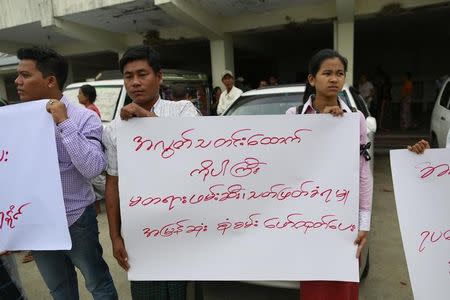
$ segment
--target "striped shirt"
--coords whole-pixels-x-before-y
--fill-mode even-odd
[[[172,116],[189,117],[200,116],[200,113],[190,101],[183,100],[179,101],[171,101],[160,99],[153,105],[152,111],[159,117],[168,117]],[[103,135],[103,143],[105,147],[108,161],[107,173],[112,176],[118,176],[117,149],[117,127],[119,123],[123,121],[118,117],[112,121],[110,125],[105,128]]]
[[[370,170],[370,165],[361,154],[360,158],[359,191],[359,230],[368,231],[370,230],[372,204],[373,190],[373,179]],[[360,111],[356,112],[360,115],[360,144],[367,144],[367,129],[364,115]],[[302,114],[313,114],[317,113],[312,104],[312,95],[303,106]],[[339,98],[339,106],[346,112],[351,112],[351,109]],[[286,113],[287,114],[296,114],[296,107],[290,107]]]
[[[102,148],[101,140],[102,134],[102,124],[95,112],[73,105],[64,95],[61,100],[66,106],[67,109],[68,119],[55,126],[55,133],[62,187],[68,225],[71,226],[82,214],[87,206],[91,205],[95,200],[95,196],[91,185],[90,180],[100,174],[106,167],[106,158]]]

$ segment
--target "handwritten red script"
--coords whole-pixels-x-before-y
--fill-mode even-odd
[[[449,241],[450,239],[450,229],[449,229],[445,231],[423,231],[420,235],[421,241],[418,248],[418,252],[422,253],[427,247],[431,247],[436,245],[440,242]]]
[[[208,177],[214,177],[231,175],[232,177],[236,177],[240,178],[258,174],[258,173],[263,165],[267,165],[267,163],[260,161],[256,158],[250,157],[245,159],[241,162],[233,163],[228,159],[225,160],[219,163],[216,163],[212,160],[205,160],[200,163],[200,167],[191,171],[189,174],[191,176],[200,176],[204,182]]]
[[[130,198],[128,207],[156,205],[166,205],[171,212],[176,206],[185,205],[195,205],[212,201],[220,203],[230,200],[239,200],[243,201],[271,199],[281,201],[289,199],[311,199],[328,203],[333,201],[345,205],[351,191],[344,188],[321,187],[311,180],[305,180],[300,183],[298,187],[291,187],[283,183],[273,185],[265,191],[258,191],[250,190],[241,184],[235,184],[227,186],[223,184],[216,184],[209,187],[209,191],[204,193],[196,193],[187,195],[179,195],[147,196],[137,195]]]
[[[446,176],[450,175],[450,165],[447,163],[441,163],[436,165],[432,165],[431,162],[424,162],[417,165],[415,169],[418,169],[420,173],[420,178],[424,179],[430,177],[439,177]]]
[[[265,217],[258,213],[252,213],[244,220],[231,220],[231,218],[227,218],[222,222],[216,224],[211,228],[223,236],[230,232],[254,230],[259,227],[265,230],[297,230],[306,235],[312,231],[323,230],[338,232],[342,232],[347,231],[354,232],[357,228],[355,224],[344,224],[335,214],[328,214],[316,219],[307,217],[298,211],[285,216],[273,216]],[[175,222],[169,223],[160,227],[146,227],[141,230],[146,238],[171,237],[175,237],[182,234],[198,237],[201,233],[207,232],[209,228],[205,222],[199,224],[195,223],[189,219],[182,219]]]
[[[15,205],[10,205],[9,209],[5,211],[0,211],[0,229],[3,229],[3,227],[11,229],[15,228],[15,222],[17,222],[23,213],[23,211],[27,206],[31,204],[32,203],[26,203],[24,204],[23,204],[17,208],[16,207]]]
[[[196,133],[196,129],[189,129],[180,133],[178,139],[166,140],[154,140],[141,136],[136,136],[132,139],[135,144],[134,151],[138,151],[157,152],[164,159],[170,159],[176,152],[191,149],[208,149],[231,148],[262,146],[275,145],[284,145],[301,142],[304,134],[312,132],[312,129],[304,128],[296,129],[293,133],[286,136],[272,136],[246,128],[234,131],[231,135],[208,140],[201,137],[200,133]]]
[[[9,151],[7,150],[0,150],[0,163],[6,163],[8,161],[8,157]]]

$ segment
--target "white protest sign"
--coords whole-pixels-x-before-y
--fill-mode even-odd
[[[405,150],[396,150],[390,152],[392,174],[394,186],[396,203],[403,243],[415,300],[429,299],[438,300],[449,299],[450,291],[450,170],[450,149],[430,149],[420,156]]]
[[[13,105],[0,108],[0,252],[6,250],[51,250],[70,249],[71,245],[63,198],[55,140],[54,123],[50,115],[45,108],[47,101],[35,101],[27,103]]]
[[[131,267],[129,273],[129,280],[335,280],[358,281],[358,262],[355,257],[356,249],[353,243],[358,231],[359,183],[359,115],[347,114],[340,119],[329,115],[174,118],[155,118],[135,119],[120,122],[118,133],[119,186],[121,202],[122,228]]]

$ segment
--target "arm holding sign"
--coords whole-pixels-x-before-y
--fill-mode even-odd
[[[412,146],[408,146],[407,148],[408,150],[417,154],[421,154],[424,153],[425,150],[430,148],[430,147],[429,143],[425,140],[421,140]]]
[[[107,174],[106,179],[105,198],[107,215],[108,219],[110,235],[111,240],[113,248],[113,254],[119,264],[124,270],[128,271],[129,267],[128,260],[128,255],[125,246],[124,241],[121,234],[121,225],[120,208],[119,197],[118,180],[118,176],[112,176]]]
[[[117,143],[116,130],[117,120],[114,120],[107,128],[106,126],[103,136],[103,142],[105,146],[108,161],[108,165],[106,178],[105,197],[105,202],[108,221],[111,241],[113,248],[113,254],[120,266],[127,271],[129,269],[128,256],[121,233],[121,223],[118,181],[119,180],[117,162]]]
[[[361,252],[363,248],[367,241],[368,232],[370,229],[371,212],[372,208],[373,186],[373,178],[370,172],[370,165],[368,160],[366,160],[364,156],[360,155],[360,169],[359,186],[360,184],[359,193],[359,231],[355,243],[358,247],[356,256],[359,258]],[[367,129],[365,119],[362,113],[358,112],[360,116],[360,144],[367,144]]]
[[[120,114],[121,119],[123,120],[127,120],[136,117],[157,117],[157,116],[153,111],[149,111],[134,103],[130,103],[122,108]]]
[[[93,178],[100,174],[106,167],[106,158],[102,148],[101,140],[103,127],[100,120],[92,111],[87,112],[80,127],[68,117],[67,108],[63,96],[63,101],[58,101],[53,99],[48,102],[47,106],[47,110],[51,113],[54,120],[61,135],[61,140],[67,151],[73,164],[80,173],[85,177],[89,179]]]

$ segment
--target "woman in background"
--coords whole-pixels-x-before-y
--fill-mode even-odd
[[[83,105],[88,109],[92,110],[93,111],[101,118],[101,116],[100,112],[98,108],[94,103],[97,95],[94,87],[90,85],[82,85],[79,90],[78,97],[79,103]]]

